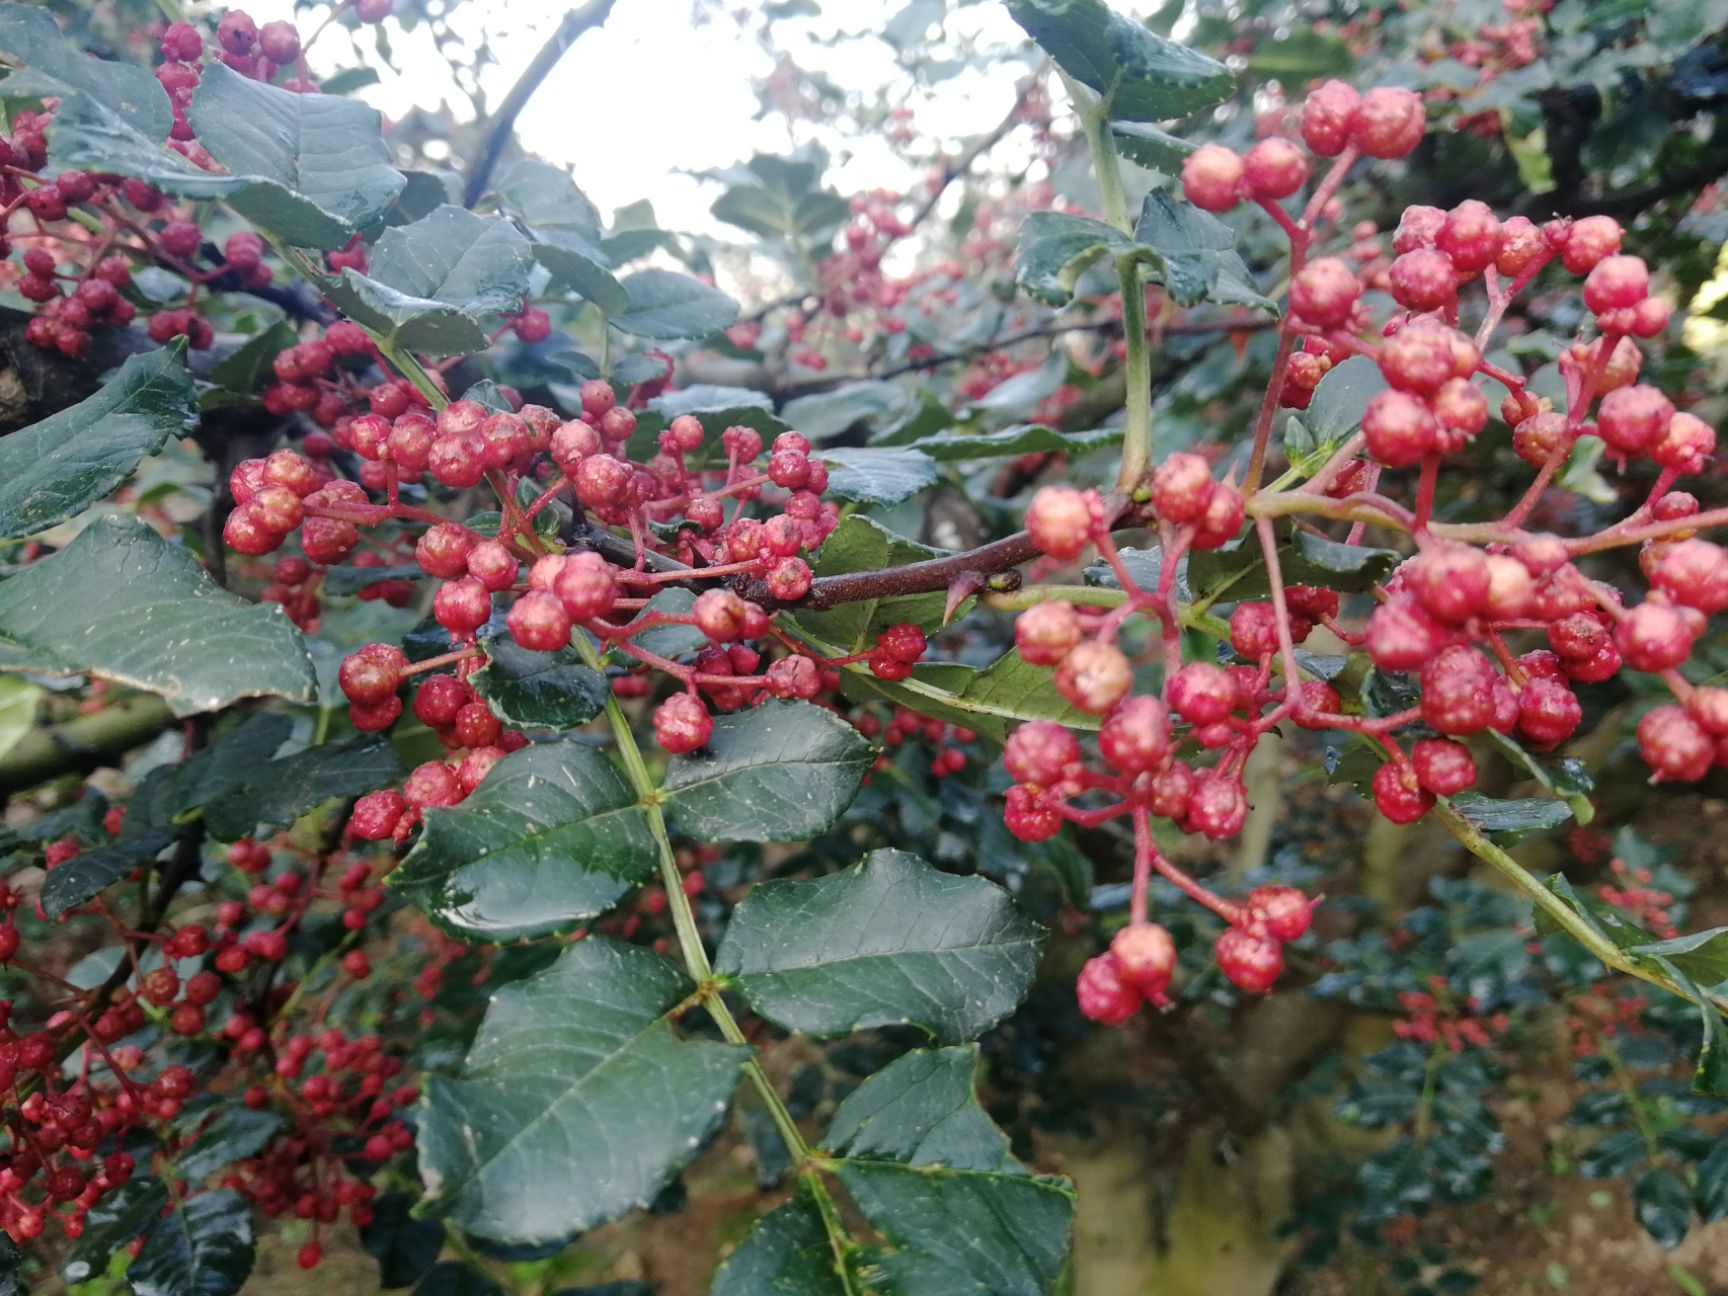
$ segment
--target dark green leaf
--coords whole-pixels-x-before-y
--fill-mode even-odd
[[[877,504],[896,503],[909,498],[936,480],[937,468],[935,461],[922,451],[911,447],[820,448],[814,456],[829,465],[828,493],[839,498]]]
[[[391,166],[391,150],[383,138],[379,112],[363,103],[334,95],[287,91],[244,76],[214,61],[206,67],[187,113],[200,142],[235,177],[257,177],[273,183],[351,230],[367,225],[387,211],[405,187],[404,177]],[[243,216],[296,242],[293,234],[273,223],[272,204],[256,202],[251,192],[242,189],[225,197]],[[320,239],[314,246],[331,246]]]
[[[141,1251],[126,1270],[126,1279],[136,1296],[232,1296],[245,1282],[254,1264],[254,1237],[250,1207],[236,1191],[221,1189],[191,1197],[152,1228]]]
[[[572,232],[541,232],[532,244],[533,257],[557,280],[568,286],[607,315],[619,315],[629,308],[629,298],[623,287],[612,273],[605,254],[597,247]]]
[[[834,1251],[818,1208],[803,1192],[758,1221],[740,1245],[717,1270],[708,1296],[848,1296],[848,1287],[837,1270]]]
[[[847,219],[849,208],[846,199],[831,191],[818,190],[797,194],[775,193],[761,187],[741,185],[728,190],[711,207],[712,215],[721,220],[764,238],[781,238],[817,242],[822,240]]]
[[[1275,303],[1259,292],[1236,247],[1236,233],[1214,216],[1157,188],[1146,195],[1134,234],[1140,244],[1153,250],[1162,261],[1162,272],[1154,265],[1153,280],[1163,283],[1178,304],[1191,305],[1203,301],[1275,311]]]
[[[1728,927],[1719,927],[1686,934],[1669,939],[1630,947],[1629,952],[1642,956],[1665,958],[1701,986],[1716,987],[1728,981]]]
[[[445,1261],[433,1265],[414,1287],[414,1296],[504,1296],[504,1289],[489,1276],[458,1261]]]
[[[213,584],[193,557],[132,516],[99,516],[69,546],[0,583],[0,671],[18,670],[60,675],[86,673],[162,695],[177,716],[215,710],[243,697],[272,695],[310,702],[315,685],[311,662],[300,635],[278,604],[249,604]]]
[[[1672,1249],[1684,1239],[1692,1222],[1690,1199],[1685,1183],[1677,1176],[1666,1169],[1652,1168],[1642,1174],[1633,1187],[1633,1200],[1639,1224],[1663,1249]]]
[[[1019,1174],[1025,1172],[1010,1154],[1007,1138],[978,1104],[973,1083],[979,1053],[976,1045],[911,1051],[871,1076],[839,1105],[821,1145],[841,1157],[884,1158],[912,1165]]]
[[[785,403],[780,414],[784,421],[814,442],[825,442],[861,424],[872,424],[898,416],[907,406],[908,394],[900,385],[884,380],[863,380],[845,383],[831,390],[812,393],[797,397]]]
[[[1587,1177],[1600,1178],[1620,1177],[1629,1174],[1646,1160],[1649,1150],[1641,1132],[1635,1129],[1623,1129],[1604,1136],[1583,1153],[1579,1163],[1580,1172]]]
[[[195,422],[192,379],[184,364],[184,343],[178,340],[168,348],[129,357],[116,376],[94,394],[40,422],[0,438],[0,539],[34,534],[73,517],[120,486],[145,456],[159,453],[170,438],[186,432]]]
[[[1320,445],[1337,444],[1356,430],[1371,399],[1388,385],[1377,364],[1366,357],[1357,356],[1343,361],[1323,376],[1303,417],[1304,425]]]
[[[328,285],[329,296],[353,318],[397,345],[434,354],[454,354],[483,350],[490,342],[484,321],[491,317],[519,309],[527,291],[531,253],[527,241],[507,219],[480,216],[453,205],[444,205],[412,224],[387,230],[373,250],[367,274],[345,269],[341,283]]]
[[[1119,121],[1110,122],[1110,128],[1118,148],[1123,155],[1142,166],[1172,175],[1179,173],[1186,158],[1198,146],[1149,124]]]
[[[1050,1296],[1065,1266],[1074,1205],[1072,1189],[1063,1181],[1025,1176],[902,1166],[891,1162],[845,1161],[837,1172],[864,1217],[886,1241],[864,1273],[872,1289],[915,1296],[967,1292],[988,1293],[992,1296]]]
[[[360,567],[345,565],[332,568],[325,573],[322,590],[331,595],[342,596],[353,595],[380,583],[395,580],[420,580],[426,577],[425,571],[416,562],[383,567]]]
[[[352,798],[400,780],[405,772],[391,745],[383,738],[360,736],[348,740],[309,748],[292,755],[252,767],[244,780],[233,790],[205,808],[204,817],[212,836],[229,842],[253,833],[258,826],[287,827],[319,804],[337,797]]]
[[[1286,84],[1304,84],[1331,75],[1344,73],[1353,67],[1354,62],[1350,47],[1340,38],[1322,33],[1309,26],[1296,25],[1285,35],[1257,41],[1247,67],[1259,78],[1280,80]]]
[[[1072,298],[1081,272],[1101,258],[1129,250],[1132,245],[1125,235],[1103,221],[1056,212],[1040,211],[1029,214],[1021,225],[1015,272],[1017,284],[1033,297],[1051,306],[1065,306]]]
[[[628,299],[628,308],[610,322],[623,332],[654,340],[673,340],[704,337],[729,327],[738,317],[738,305],[732,298],[692,277],[660,269],[645,269],[631,274],[621,281]]]
[[[794,841],[808,839],[828,829],[851,802],[874,757],[874,749],[852,726],[829,710],[806,702],[773,700],[750,710],[715,717],[711,740],[702,750],[670,760],[664,782],[669,808],[683,831],[702,841]]]
[[[588,937],[566,950],[552,966],[494,996],[459,1080],[429,1076],[421,1113],[418,1158],[429,1201],[467,1231],[498,1240],[532,1242],[561,1239],[648,1202],[721,1121],[749,1050],[741,1046],[677,1039],[662,1015],[688,996],[692,986],[676,968],[655,954],[601,937]]]
[[[166,139],[173,121],[171,104],[165,91],[149,71],[132,63],[99,59],[83,52],[61,32],[48,11],[34,5],[11,3],[0,6],[0,52],[24,65],[24,70],[11,72],[0,86],[0,97],[7,99],[40,98],[67,99],[82,92],[152,141]]]
[[[1712,1150],[1697,1166],[1694,1205],[1700,1219],[1705,1223],[1713,1223],[1728,1216],[1728,1139],[1718,1138]]]
[[[1387,578],[1403,559],[1396,551],[1360,545],[1348,545],[1299,529],[1294,531],[1289,548],[1280,554],[1280,569],[1286,583],[1319,585],[1345,593],[1366,592]]]
[[[1571,809],[1564,800],[1549,798],[1494,799],[1473,792],[1465,792],[1452,797],[1451,804],[1460,815],[1488,833],[1521,833],[1551,829],[1571,819]]]
[[[1141,24],[1114,12],[1101,0],[1008,0],[1009,12],[1066,73],[1101,95],[1106,118],[1139,122],[1163,120],[1194,113],[1225,100],[1233,91],[1233,78],[1224,66],[1186,47],[1159,36]]]
[[[487,665],[470,677],[471,684],[503,722],[521,727],[571,729],[593,718],[604,707],[610,688],[602,675],[583,664],[572,648],[549,653],[526,650],[506,635],[486,643]]]
[[[382,75],[375,69],[368,67],[349,67],[322,79],[320,87],[323,93],[334,95],[350,95],[357,91],[379,83]]]
[[[359,1229],[362,1246],[379,1264],[379,1286],[387,1290],[411,1286],[435,1263],[444,1246],[445,1230],[440,1222],[412,1217],[413,1199],[407,1193],[394,1192],[382,1195],[373,1202],[373,1222]]]
[[[140,1174],[101,1198],[87,1213],[84,1232],[71,1246],[61,1264],[60,1277],[69,1284],[83,1283],[104,1273],[112,1257],[156,1223],[169,1201],[166,1188],[160,1179]]]
[[[527,225],[538,230],[569,231],[590,242],[600,238],[601,226],[598,211],[568,173],[561,168],[533,159],[524,159],[513,166],[494,187],[504,206]]]
[[[1083,432],[1066,433],[1037,424],[1020,424],[989,433],[945,432],[911,443],[915,447],[939,462],[1016,456],[1035,453],[1057,453],[1077,455],[1118,445],[1124,436],[1121,428],[1104,428]]]
[[[50,919],[57,919],[71,909],[86,902],[148,860],[152,859],[173,842],[172,834],[165,832],[150,832],[121,842],[84,852],[64,862],[48,873],[42,888],[41,899],[44,911]]]
[[[1075,709],[1055,688],[1053,668],[1027,664],[1016,649],[1011,649],[969,683],[962,696],[961,707],[968,709],[976,707],[988,714],[1012,720],[1052,719],[1075,728],[1096,728],[1099,722],[1098,718]]]
[[[277,354],[298,342],[298,335],[292,325],[285,320],[278,320],[268,328],[254,335],[210,368],[206,378],[224,390],[222,394],[251,398],[265,385],[275,381],[272,366]]]
[[[914,1023],[942,1040],[971,1040],[1012,1011],[1025,993],[1035,972],[1042,932],[999,886],[981,877],[961,877],[939,872],[913,854],[880,849],[846,872],[810,881],[777,881],[758,884],[735,910],[717,956],[718,970],[734,979],[757,1013],[791,1030],[827,1035],[892,1024]]]
[[[657,855],[642,807],[610,758],[576,739],[531,746],[503,757],[469,798],[458,807],[428,811],[422,836],[389,881],[444,927],[469,938],[498,941],[526,939],[570,928],[605,911],[651,875]]]
[[[196,1187],[211,1175],[238,1161],[253,1156],[263,1148],[283,1125],[283,1118],[277,1113],[227,1104],[199,1131],[191,1143],[175,1159],[175,1168],[179,1176]]]

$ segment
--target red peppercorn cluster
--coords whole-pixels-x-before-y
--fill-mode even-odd
[[[1714,614],[1728,606],[1728,552],[1696,533],[1719,520],[1676,484],[1707,469],[1715,452],[1715,430],[1640,378],[1640,341],[1662,334],[1671,316],[1642,259],[1622,253],[1623,229],[1609,217],[1503,220],[1481,202],[1405,209],[1385,258],[1373,226],[1351,228],[1348,255],[1311,256],[1338,214],[1332,192],[1359,160],[1407,157],[1424,131],[1423,102],[1404,89],[1356,90],[1328,81],[1301,108],[1298,141],[1269,135],[1244,154],[1210,144],[1187,157],[1181,185],[1191,203],[1214,212],[1253,202],[1285,231],[1293,248],[1288,307],[1272,388],[1282,406],[1305,410],[1327,374],[1354,356],[1372,361],[1386,385],[1367,401],[1359,426],[1285,491],[1260,485],[1273,402],[1259,422],[1248,481],[1220,480],[1202,456],[1175,452],[1156,465],[1133,498],[1156,530],[1161,558],[1155,581],[1123,561],[1110,535],[1127,505],[1065,485],[1039,489],[1025,513],[1028,536],[1051,559],[1071,563],[1093,548],[1120,586],[1121,598],[1089,607],[1081,597],[1027,607],[1016,620],[1015,641],[1025,661],[1053,667],[1055,688],[1078,710],[1099,717],[1094,747],[1055,722],[1028,723],[1008,740],[1006,824],[1026,841],[1128,814],[1136,827],[1136,907],[1155,871],[1227,921],[1217,960],[1237,985],[1263,990],[1281,968],[1277,932],[1172,866],[1151,842],[1152,818],[1215,840],[1237,835],[1250,812],[1241,770],[1260,737],[1280,722],[1356,735],[1380,755],[1371,795],[1385,818],[1408,824],[1477,781],[1468,739],[1494,730],[1540,753],[1572,738],[1585,713],[1576,689],[1630,670],[1652,674],[1674,697],[1639,720],[1637,743],[1656,780],[1695,780],[1728,760],[1728,690],[1691,684],[1682,673]],[[1351,522],[1349,545],[1375,524],[1405,533],[1414,552],[1347,615],[1338,589],[1281,582],[1275,521],[1292,512]],[[1177,570],[1186,554],[1240,543],[1263,553],[1272,595],[1236,604],[1227,621],[1232,661],[1184,661]],[[1515,298],[1548,268],[1577,278],[1584,324],[1558,358],[1561,399],[1538,396],[1523,373],[1489,359],[1490,342]],[[1598,438],[1605,457],[1651,477],[1647,497],[1630,515],[1592,534],[1564,537],[1528,525],[1575,445]],[[1433,514],[1439,473],[1499,416],[1536,480],[1499,521],[1450,525]],[[1388,715],[1347,714],[1331,684],[1304,669],[1296,648],[1318,628],[1364,653],[1377,672],[1414,685],[1410,704]],[[1148,992],[1106,955],[1090,964],[1079,988],[1083,1007],[1101,1020],[1123,1020]],[[1588,572],[1592,553],[1636,546],[1649,589],[1637,600]],[[1120,632],[1135,615],[1156,624],[1144,672]],[[1377,322],[1370,288],[1389,295],[1395,312]],[[1411,473],[1403,500],[1391,474]],[[1284,207],[1309,190],[1299,217]],[[1313,159],[1335,159],[1316,180]]]
[[[1474,998],[1461,998],[1452,993],[1445,976],[1430,978],[1428,991],[1405,991],[1398,994],[1398,1004],[1407,1016],[1392,1023],[1396,1037],[1428,1045],[1439,1045],[1454,1053],[1470,1048],[1486,1048],[1509,1028],[1509,1018],[1504,1012],[1482,1016],[1480,1003]]]
[[[873,768],[882,769],[892,761],[892,751],[912,743],[919,743],[934,749],[929,766],[932,776],[942,780],[967,768],[968,754],[961,748],[977,741],[977,734],[972,730],[922,715],[906,707],[895,706],[886,725],[876,713],[867,711],[850,716],[852,723],[865,737],[882,742],[886,750],[878,757]]]

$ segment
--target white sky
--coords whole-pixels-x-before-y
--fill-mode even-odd
[[[695,234],[723,231],[707,212],[721,188],[679,173],[683,170],[721,167],[745,160],[754,152],[787,152],[791,141],[778,114],[759,121],[756,84],[773,67],[769,56],[727,16],[696,24],[691,0],[618,0],[604,28],[585,33],[542,86],[518,122],[518,137],[528,151],[571,168],[578,183],[606,213],[640,198],[652,201],[661,227]],[[839,20],[848,34],[877,32],[908,0],[829,0],[822,20],[785,20],[775,25],[776,44],[803,66],[871,99],[885,85],[910,90],[910,79],[896,70],[894,49],[873,35],[824,47]],[[484,40],[495,62],[480,74],[489,104],[500,101],[573,0],[471,0],[457,9],[453,23],[468,44]],[[911,101],[920,131],[946,141],[962,140],[994,127],[1010,107],[1017,69],[998,65],[987,75],[964,72]],[[467,101],[451,91],[445,59],[435,50],[427,26],[406,34],[391,25],[391,45],[402,76],[378,67],[385,80],[362,95],[393,118],[416,106],[433,109],[445,94],[459,107]],[[830,173],[842,193],[875,187],[908,188],[922,173],[883,138],[855,142],[857,150]],[[1000,5],[976,4],[952,9],[947,31],[1006,45],[1023,38]],[[313,68],[323,75],[357,61],[342,31],[330,30],[313,49]],[[294,17],[292,0],[256,0],[246,6],[258,21]],[[302,34],[311,33],[327,10],[314,8],[295,19]],[[377,67],[376,56],[357,60]]]

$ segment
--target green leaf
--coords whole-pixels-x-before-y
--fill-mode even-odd
[[[126,1279],[136,1296],[232,1296],[245,1282],[254,1264],[254,1239],[250,1206],[236,1191],[221,1189],[191,1197],[152,1228],[141,1250],[126,1271]]]
[[[274,712],[257,712],[216,733],[207,747],[172,769],[161,803],[165,810],[156,826],[166,826],[244,786],[255,777],[256,768],[269,762],[293,734],[294,724],[291,716]],[[139,796],[136,792],[125,824],[129,825],[139,818]]]
[[[1711,1151],[1698,1165],[1693,1199],[1697,1214],[1704,1223],[1713,1223],[1728,1216],[1728,1139],[1718,1139]]]
[[[912,446],[939,462],[1018,456],[1036,453],[1057,453],[1077,455],[1118,445],[1124,436],[1120,427],[1069,433],[1034,424],[1019,424],[988,433],[945,432],[913,442]]]
[[[445,1244],[445,1230],[440,1222],[414,1218],[411,1212],[415,1200],[405,1193],[394,1192],[381,1195],[374,1203],[372,1222],[359,1229],[362,1246],[379,1264],[379,1286],[387,1290],[411,1286],[435,1263]]]
[[[504,1289],[489,1276],[459,1261],[441,1261],[430,1268],[415,1286],[413,1296],[505,1296]]]
[[[1193,305],[1202,301],[1276,311],[1276,303],[1259,292],[1247,267],[1236,249],[1236,232],[1210,214],[1157,188],[1145,196],[1134,235],[1140,245],[1156,252],[1163,269],[1153,266],[1152,280],[1163,283],[1174,300],[1183,305]]]
[[[664,783],[669,808],[683,832],[701,841],[798,841],[814,837],[830,827],[851,802],[873,760],[874,748],[849,724],[827,709],[806,702],[774,700],[749,710],[716,716],[709,744],[700,750],[669,761]]]
[[[249,338],[237,348],[212,366],[205,377],[223,391],[207,394],[205,408],[209,407],[209,396],[222,397],[226,395],[251,398],[265,385],[274,382],[273,361],[280,352],[297,343],[299,334],[287,320],[278,320],[267,328]]]
[[[168,95],[148,70],[130,63],[99,59],[83,52],[62,33],[47,10],[29,4],[11,3],[0,6],[0,52],[25,66],[23,71],[12,71],[0,85],[0,99],[67,98],[82,93],[116,115],[130,127],[156,142],[166,138],[174,121]]]
[[[155,1224],[168,1204],[167,1188],[160,1179],[139,1174],[101,1198],[86,1214],[84,1231],[71,1246],[61,1263],[60,1276],[67,1284],[78,1284],[100,1276],[106,1269],[112,1257]]]
[[[351,318],[400,346],[441,356],[485,350],[490,341],[485,322],[492,317],[519,309],[527,292],[531,253],[528,243],[509,221],[496,217],[485,217],[445,204],[415,223],[387,230],[376,245],[366,275],[347,268],[340,282],[327,285],[328,294]]]
[[[1590,798],[1594,783],[1588,772],[1575,757],[1559,760],[1552,769],[1506,735],[1490,728],[1486,736],[1510,758],[1524,769],[1545,788],[1564,799],[1576,821],[1581,825],[1588,825],[1594,818],[1595,808]]]
[[[309,703],[316,683],[303,640],[278,604],[250,605],[216,586],[188,553],[131,516],[107,515],[99,517],[64,549],[0,582],[0,669],[61,675],[87,673],[162,695],[177,716],[219,709],[242,697],[274,695]]]
[[[1110,128],[1119,150],[1126,157],[1144,167],[1173,175],[1179,173],[1187,156],[1194,151],[1197,145],[1172,135],[1155,126],[1142,123],[1112,121]]]
[[[603,676],[583,664],[574,650],[567,648],[551,654],[524,649],[507,635],[486,642],[487,665],[470,677],[470,683],[503,722],[519,727],[573,729],[600,714],[610,690]]]
[[[187,113],[202,145],[235,177],[256,177],[273,183],[351,232],[383,216],[402,192],[407,181],[392,165],[379,113],[365,104],[336,95],[291,92],[241,75],[215,61],[206,66]],[[273,209],[244,190],[226,198],[246,219],[298,242],[289,231],[272,223]],[[340,245],[317,241],[314,246]]]
[[[1571,809],[1565,801],[1552,798],[1495,799],[1473,792],[1462,792],[1450,799],[1453,807],[1461,816],[1489,834],[1519,834],[1555,828],[1571,818]]]
[[[1053,669],[1026,664],[1014,648],[983,671],[956,662],[920,662],[908,679],[892,682],[879,679],[865,667],[848,667],[841,677],[844,694],[854,701],[886,700],[931,717],[975,731],[998,742],[1005,741],[1011,722],[1047,719],[1080,729],[1097,729],[1101,718],[1075,709],[1055,690]]]
[[[820,443],[839,436],[860,424],[873,424],[899,415],[907,406],[908,394],[900,385],[884,380],[861,380],[842,384],[832,390],[811,393],[786,402],[780,414],[784,421],[814,442]]]
[[[0,757],[11,750],[33,729],[38,705],[46,690],[39,686],[19,677],[0,676]]]
[[[1036,967],[1042,930],[1018,910],[1010,896],[987,878],[946,875],[905,851],[877,850],[846,872],[810,881],[777,881],[758,884],[737,907],[720,948],[716,967],[734,980],[755,1011],[787,1029],[826,1036],[892,1024],[914,1024],[943,1040],[972,1039],[1011,1012],[1025,994]]]
[[[1668,1170],[1657,1167],[1645,1171],[1634,1184],[1632,1195],[1638,1221],[1645,1231],[1664,1249],[1671,1249],[1684,1240],[1692,1221],[1690,1197],[1684,1181]]]
[[[41,892],[42,909],[50,919],[57,919],[73,908],[86,902],[111,885],[121,880],[142,863],[152,859],[173,842],[173,835],[165,832],[149,832],[130,839],[84,852],[62,863],[47,874]]]
[[[846,447],[819,449],[814,456],[829,465],[828,493],[839,498],[878,504],[897,503],[913,496],[937,479],[936,461],[922,451],[911,447]]]
[[[496,184],[494,189],[505,207],[535,230],[569,231],[588,241],[598,240],[602,232],[599,212],[568,173],[561,168],[536,159],[525,159],[512,166]]]
[[[1369,358],[1358,356],[1343,361],[1325,374],[1316,388],[1309,407],[1303,418],[1304,425],[1322,447],[1339,443],[1360,427],[1362,417],[1371,399],[1388,385],[1377,364]]]
[[[1115,13],[1101,0],[1008,0],[1009,12],[1066,73],[1101,95],[1103,112],[1110,119],[1140,122],[1164,120],[1197,112],[1227,99],[1235,88],[1232,76],[1224,66],[1186,47],[1159,36],[1137,22]]]
[[[423,835],[390,878],[390,885],[418,903],[440,926],[469,938],[496,941],[527,939],[570,928],[607,910],[652,873],[657,855],[642,807],[611,759],[579,739],[533,745],[501,758],[475,792],[457,807],[427,811]]]
[[[287,757],[251,766],[234,789],[205,807],[204,819],[213,837],[229,842],[251,834],[261,825],[286,828],[315,807],[334,798],[352,798],[400,780],[406,771],[388,741],[377,737],[359,736],[345,741],[308,748]]]
[[[979,1056],[976,1044],[910,1052],[869,1077],[839,1105],[821,1145],[839,1156],[854,1158],[884,1158],[915,1166],[944,1166],[954,1169],[1022,1174],[1026,1172],[1011,1155],[1007,1138],[979,1105],[973,1086]]]
[[[1296,25],[1285,35],[1258,41],[1248,59],[1248,69],[1261,79],[1278,79],[1287,84],[1305,84],[1323,77],[1345,73],[1353,67],[1354,60],[1348,44],[1337,37],[1323,34],[1311,27]]]
[[[674,340],[704,337],[727,328],[737,319],[739,307],[732,298],[692,277],[652,267],[635,272],[621,281],[629,306],[622,314],[611,317],[611,323],[625,333],[654,340]]]
[[[283,1119],[278,1113],[262,1110],[252,1110],[240,1105],[225,1105],[198,1133],[191,1143],[174,1160],[178,1176],[197,1187],[211,1175],[238,1161],[256,1155],[282,1127]]]
[[[1082,272],[1103,257],[1129,250],[1133,244],[1119,231],[1102,221],[1057,212],[1037,211],[1027,216],[1020,227],[1015,273],[1017,285],[1038,300],[1052,306],[1064,306],[1073,298],[1076,284]]]
[[[1345,593],[1367,592],[1387,578],[1404,558],[1398,551],[1359,545],[1348,545],[1298,528],[1293,531],[1290,547],[1280,555],[1280,570],[1287,584],[1321,585]]]
[[[1063,1181],[1019,1175],[914,1167],[879,1161],[844,1161],[836,1171],[861,1213],[886,1242],[863,1272],[871,1289],[898,1296],[935,1296],[939,1293],[987,1293],[991,1296],[1047,1296],[1053,1292],[1066,1264],[1074,1204],[1072,1189]]]
[[[691,984],[674,966],[655,954],[601,937],[588,937],[569,948],[546,970],[505,988],[493,998],[459,1079],[429,1076],[421,1109],[418,1159],[429,1202],[469,1232],[503,1241],[534,1242],[562,1239],[648,1202],[719,1124],[750,1051],[742,1046],[677,1039],[663,1016],[691,992]]]
[[[762,238],[779,238],[816,243],[831,235],[848,217],[849,207],[845,198],[829,190],[814,190],[801,193],[777,193],[758,186],[740,185],[728,190],[711,205],[711,212],[717,218]]]
[[[184,364],[184,341],[177,340],[167,348],[128,357],[117,375],[92,395],[42,421],[0,438],[0,539],[34,534],[75,516],[110,493],[131,475],[145,456],[159,453],[170,438],[185,433],[196,423],[192,379]]]
[[[1717,927],[1646,944],[1630,946],[1628,951],[1640,956],[1666,959],[1701,986],[1717,987],[1728,981],[1728,927]]]
[[[836,1259],[820,1210],[802,1188],[797,1196],[758,1221],[747,1236],[717,1270],[708,1296],[849,1296],[849,1288],[836,1267]]]
[[[540,232],[532,244],[533,256],[555,279],[565,284],[609,316],[618,316],[630,308],[628,294],[613,273],[604,252],[572,232]]]

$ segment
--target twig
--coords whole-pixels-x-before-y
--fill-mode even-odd
[[[587,31],[604,24],[616,0],[590,0],[587,4],[569,11],[505,97],[491,122],[486,138],[464,190],[464,206],[472,209],[485,192],[503,149],[512,136],[516,119],[538,88],[574,42]]]

